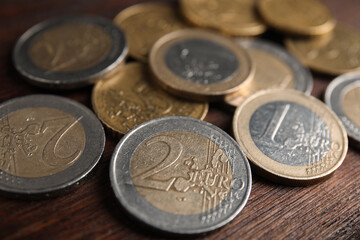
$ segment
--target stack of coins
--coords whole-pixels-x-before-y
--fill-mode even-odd
[[[111,159],[110,176],[113,189],[117,198],[130,213],[145,223],[161,230],[176,233],[198,233],[213,230],[231,221],[245,206],[251,192],[251,173],[247,157],[259,174],[273,181],[291,185],[301,185],[318,182],[330,176],[341,164],[346,156],[348,145],[346,129],[354,141],[360,141],[358,115],[347,108],[349,104],[358,103],[360,74],[348,74],[334,81],[326,94],[326,101],[336,114],[323,103],[310,96],[313,84],[311,73],[305,66],[329,74],[338,74],[358,69],[360,65],[358,41],[360,35],[349,28],[338,25],[327,9],[315,0],[259,0],[227,1],[179,0],[179,8],[163,3],[148,3],[135,5],[121,11],[112,22],[98,17],[73,17],[53,19],[37,24],[22,35],[14,48],[13,59],[16,69],[30,82],[41,87],[62,89],[79,88],[93,83],[92,100],[93,110],[109,131],[122,137]],[[36,165],[16,165],[14,159],[18,157],[13,150],[9,152],[9,162],[1,170],[21,181],[30,178],[29,189],[24,190],[0,185],[1,191],[33,194],[53,192],[78,182],[93,168],[102,154],[104,134],[96,119],[76,104],[53,96],[32,96],[4,103],[0,107],[6,109],[0,120],[8,134],[19,135],[12,125],[24,132],[20,140],[25,142],[27,158],[37,154],[38,147],[43,151],[38,172],[27,172]],[[232,128],[235,140],[222,130],[204,121],[210,101],[222,102],[235,111]],[[280,46],[263,39],[248,39],[263,33],[268,29],[274,29],[286,34],[285,42],[288,48],[300,61]],[[36,183],[40,177],[49,177],[49,187],[40,190]],[[60,143],[64,144],[57,156],[56,147],[48,143]],[[37,138],[42,139],[43,146],[33,145]],[[86,144],[100,145],[92,150]]]

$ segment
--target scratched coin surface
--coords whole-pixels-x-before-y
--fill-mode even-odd
[[[256,0],[181,0],[180,3],[181,12],[187,20],[196,25],[202,27],[212,28],[233,36],[253,36],[261,34],[266,30],[266,26],[258,14],[256,7]]]
[[[290,88],[309,94],[311,93],[313,82],[312,76],[309,70],[303,67],[303,65],[289,53],[281,47],[264,40],[250,40],[242,38],[238,38],[236,41],[247,50],[250,55],[255,66],[255,74],[253,78],[242,85],[239,90],[225,97],[225,102],[231,106],[236,107],[240,105],[247,97],[256,92],[264,89],[277,88],[281,89]]]
[[[347,131],[348,136],[360,143],[360,72],[354,72],[350,73],[344,74],[334,79],[329,85],[326,90],[325,97],[325,101],[328,106],[334,111],[342,122]]]
[[[292,34],[308,36],[316,36],[325,34],[330,32],[334,29],[336,22],[327,8],[321,3],[315,0],[260,0],[258,3],[258,9],[261,16],[268,25],[281,31]]]
[[[286,46],[290,52],[294,54],[303,64],[308,66],[314,70],[328,74],[337,75],[353,71],[360,70],[360,36],[359,32],[352,28],[338,24],[337,25],[333,32],[324,36],[309,39],[303,38],[287,38],[285,41]]]
[[[124,59],[127,53],[127,45],[124,33],[109,21],[105,19],[98,17],[76,16],[78,17],[67,17],[52,19],[39,23],[27,30],[18,40],[13,51],[13,60],[16,70],[32,83],[39,86],[49,88],[74,88],[84,86],[93,83],[101,77],[111,75]]]
[[[153,47],[150,53],[150,66],[155,80],[166,90],[176,95],[196,100],[223,100],[224,96],[232,93],[239,89],[242,84],[253,77],[254,72],[254,68],[250,58],[246,51],[229,38],[220,35],[210,31],[195,29],[183,29],[168,34],[159,39]]]
[[[103,152],[105,141],[104,131],[100,122],[92,112],[82,105],[74,101],[60,97],[49,95],[31,95],[7,101],[0,105],[0,189],[2,193],[12,196],[21,196],[32,195],[41,196],[56,195],[62,190],[75,186],[95,167]]]
[[[117,198],[127,211],[146,224],[158,229],[169,232],[187,234],[198,233],[213,230],[222,226],[232,220],[245,206],[251,190],[251,173],[248,161],[236,142],[225,132],[209,123],[197,119],[185,117],[164,117],[148,121],[136,127],[123,137],[117,146],[112,157],[110,167],[110,177],[112,186]]]
[[[148,62],[148,55],[153,44],[162,36],[172,31],[187,27],[186,25],[182,20],[175,7],[169,4],[161,3],[143,3],[134,5],[123,10],[114,18],[114,23],[124,31],[129,45],[129,54],[136,59],[144,62]]]
[[[150,73],[146,65],[139,63],[130,63],[123,66],[121,70],[111,78],[99,81],[93,89],[92,100],[94,110],[101,121],[111,129],[123,135],[139,124],[148,120],[160,117],[169,116],[187,116],[202,119],[206,116],[208,109],[208,103],[204,103],[194,102],[176,97],[169,94],[160,88],[150,82]]]
[[[346,132],[339,119],[325,104],[313,97],[291,89],[283,90],[276,89],[260,91],[247,99],[236,109],[233,121],[234,136],[249,159],[254,165],[256,170],[265,177],[284,184],[306,184],[313,183],[330,176],[342,163],[347,152],[348,145]]]

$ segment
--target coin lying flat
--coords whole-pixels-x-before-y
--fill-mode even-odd
[[[338,118],[326,105],[315,98],[294,90],[282,90],[277,89],[261,91],[251,96],[240,105],[235,112],[233,123],[233,129],[235,138],[249,159],[254,165],[260,174],[272,180],[285,184],[306,184],[316,182],[329,176],[339,167],[345,158],[348,146],[346,132]]]
[[[56,194],[60,191],[76,185],[95,167],[103,152],[105,143],[105,137],[102,125],[93,113],[81,104],[65,98],[49,95],[32,95],[7,101],[0,105],[0,161],[0,191],[11,196],[46,196]]]
[[[230,95],[226,96],[225,101],[228,104],[235,107],[239,106],[244,100],[245,98],[258,91],[271,88],[282,88],[280,89],[292,88],[310,95],[313,84],[313,79],[310,72],[307,68],[304,68],[302,64],[284,49],[279,46],[263,40],[254,40],[240,39],[240,38],[236,40],[240,45],[246,49],[250,55],[255,66],[255,74],[253,78],[242,85],[238,91]]]
[[[110,75],[115,68],[123,61],[127,53],[127,47],[125,37],[122,31],[106,19],[95,17],[77,16],[79,17],[67,17],[48,20],[37,24],[29,29],[20,37],[15,46],[13,53],[13,61],[16,69],[27,79],[33,84],[43,87],[50,88],[74,88],[83,86],[94,83],[98,79],[106,75]]]
[[[258,9],[260,14],[266,23],[276,29],[292,34],[311,36],[316,36],[325,34],[330,32],[334,29],[336,21],[334,19],[327,8],[319,2],[315,0],[260,0],[258,3]]]
[[[143,3],[141,4],[134,5],[123,10],[114,18],[114,23],[122,29],[124,30],[129,44],[129,54],[133,57],[143,62],[148,62],[148,55],[152,46],[159,38],[168,33],[186,27],[185,23],[183,23],[174,6],[163,3]]]
[[[256,0],[242,0],[238,1],[228,0],[180,0],[180,6],[184,17],[192,23],[198,26],[216,29],[230,35],[237,36],[254,36],[263,33],[266,29],[266,27],[256,10]]]
[[[151,83],[149,79],[149,72],[147,66],[140,63],[131,63],[125,65],[117,74],[110,78],[99,81],[94,88],[92,96],[93,107],[100,120],[111,129],[123,135],[139,124],[148,120],[155,118],[167,116],[187,116],[202,119],[206,116],[208,109],[208,103],[202,103],[194,102],[174,97]]]
[[[328,106],[335,112],[343,124],[347,131],[348,136],[360,143],[360,72],[354,72],[342,75],[334,79],[329,85],[326,91],[325,96],[325,101]]]
[[[309,39],[305,38],[289,38],[285,40],[286,48],[292,53],[304,64],[317,71],[329,74],[337,75],[360,69],[360,34],[355,30],[349,27],[338,24],[332,33],[324,36]]]
[[[240,85],[247,80],[252,78],[254,73],[254,68],[250,58],[243,48],[230,39],[213,32],[195,29],[183,29],[167,34],[158,40],[153,47],[150,53],[150,66],[157,82],[168,91],[174,94],[196,100],[218,100],[223,99],[225,95],[232,93],[239,89]]]
[[[225,132],[209,123],[196,119],[184,117],[165,117],[148,121],[135,128],[123,137],[117,146],[111,159],[110,172],[111,184],[117,198],[127,211],[147,224],[153,227],[167,232],[188,234],[209,231],[220,227],[232,220],[245,206],[251,190],[251,171],[246,158],[236,142]]]

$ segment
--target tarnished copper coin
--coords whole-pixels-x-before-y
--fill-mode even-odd
[[[133,57],[143,62],[148,62],[148,55],[153,44],[161,37],[169,32],[183,28],[186,26],[181,19],[176,10],[175,7],[164,3],[143,3],[141,4],[133,5],[121,11],[114,19],[114,23],[124,31],[129,45],[129,54]]]
[[[251,190],[251,171],[247,160],[236,142],[226,133],[212,124],[194,118],[182,117],[165,117],[151,120],[144,123],[133,129],[121,139],[115,150],[111,160],[110,171],[111,184],[117,198],[128,212],[152,227],[168,232],[184,234],[200,233],[216,229],[231,221],[245,206]]]
[[[329,85],[326,90],[325,97],[325,101],[328,106],[334,111],[342,122],[347,131],[349,137],[356,142],[356,145],[360,146],[360,71],[344,74],[334,79]]]
[[[150,67],[155,77],[153,78],[165,89],[174,94],[191,99],[200,100],[223,100],[225,95],[230,94],[239,89],[242,84],[253,77],[254,72],[254,68],[250,58],[246,51],[232,40],[213,32],[196,29],[185,29],[173,32],[164,36],[157,41],[151,51],[150,56]]]
[[[233,129],[235,138],[260,175],[284,184],[304,184],[313,183],[330,176],[342,163],[347,153],[348,145],[346,132],[339,119],[325,104],[313,97],[294,90],[267,90],[259,92],[245,100],[236,110],[233,121]]]
[[[100,17],[78,16],[51,19],[37,24],[29,29],[20,37],[15,46],[13,53],[13,59],[15,67],[22,75],[32,83],[41,87],[66,89],[81,87],[93,83],[100,78],[113,74],[117,67],[122,63],[126,56],[128,51],[124,33],[109,21]]]
[[[292,34],[310,36],[316,36],[325,34],[331,32],[334,28],[336,23],[329,11],[323,4],[315,0],[260,0],[258,4],[259,13],[267,24],[276,29]]]
[[[310,94],[313,86],[313,79],[310,71],[306,68],[295,58],[291,54],[281,47],[279,46],[263,40],[252,40],[240,38],[235,41],[247,50],[250,55],[255,66],[255,74],[253,78],[242,85],[239,90],[225,97],[225,102],[231,106],[236,107],[240,105],[246,98],[258,91],[262,90],[275,88],[284,89],[286,88],[298,90],[307,94]]]
[[[197,26],[215,29],[230,35],[237,36],[253,36],[261,34],[266,30],[266,26],[258,15],[256,8],[256,0],[236,0],[238,1],[230,0],[181,0],[180,5],[182,13],[186,19]]]
[[[148,120],[160,117],[169,116],[187,116],[202,119],[206,116],[208,109],[208,103],[203,102],[201,103],[178,98],[169,94],[160,88],[150,82],[150,73],[146,65],[139,63],[130,63],[123,66],[116,75],[108,79],[103,79],[97,83],[93,90],[92,99],[93,108],[100,120],[109,128],[123,135],[139,124]]]
[[[360,35],[358,31],[349,27],[338,24],[337,25],[333,32],[324,36],[313,38],[289,38],[285,40],[285,43],[290,52],[294,54],[303,64],[308,66],[314,70],[325,73],[336,75],[346,73],[351,71],[360,70]]]

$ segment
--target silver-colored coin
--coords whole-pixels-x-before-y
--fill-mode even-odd
[[[283,63],[288,66],[291,71],[294,78],[294,82],[293,89],[303,92],[309,96],[311,92],[313,87],[313,79],[311,73],[308,68],[306,68],[294,57],[285,49],[277,45],[267,41],[258,39],[253,39],[251,40],[238,38],[236,40],[240,45],[246,49],[251,49],[261,51],[270,54],[278,59]]]
[[[177,43],[176,43],[169,47],[165,56],[165,62],[168,68],[179,77],[188,81],[201,84],[212,84],[221,82],[226,80],[238,70],[239,63],[235,54],[229,49],[224,46],[206,39],[188,39]]]
[[[109,21],[100,17],[78,16],[53,19],[38,23],[26,31],[18,40],[13,51],[13,61],[17,71],[33,84],[43,87],[50,88],[59,88],[66,89],[80,87],[93,83],[100,78],[112,72],[123,61],[126,56],[128,49],[124,33]]]
[[[36,197],[53,196],[79,184],[97,164],[103,152],[105,143],[105,135],[102,125],[93,113],[86,107],[74,101],[61,97],[49,95],[29,95],[4,102],[0,106],[0,160],[0,191],[5,195],[16,197]]]
[[[268,157],[280,163],[293,166],[303,166],[315,164],[321,160],[329,151],[331,141],[329,128],[323,120],[315,113],[304,106],[293,102],[279,101],[274,101],[263,105],[256,110],[251,117],[249,126],[251,137],[257,147]],[[311,142],[311,152],[309,148],[308,142]]]
[[[343,124],[346,129],[348,136],[359,144],[360,142],[360,72],[353,72],[351,73],[344,74],[334,79],[329,85],[326,90],[325,97],[325,101],[328,106],[335,112]]]
[[[123,137],[117,146],[112,157],[110,167],[110,177],[112,186],[117,198],[127,211],[148,225],[167,232],[186,234],[198,233],[213,230],[224,225],[233,219],[244,207],[248,199],[251,188],[251,171],[247,160],[237,143],[225,132],[209,123],[196,119],[185,117],[165,117],[148,121],[136,127]]]

